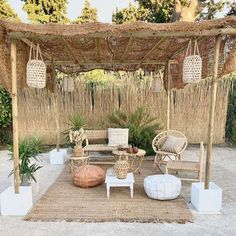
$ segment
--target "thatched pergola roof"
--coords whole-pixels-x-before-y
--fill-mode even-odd
[[[17,91],[25,86],[26,76],[26,65],[29,58],[29,45],[35,47],[39,43],[45,62],[51,66],[51,80],[49,76],[48,82],[55,81],[55,68],[70,73],[71,70],[79,72],[100,68],[108,70],[121,70],[132,71],[142,68],[149,71],[153,71],[157,69],[161,66],[165,66],[166,71],[165,82],[167,90],[167,108],[166,112],[167,120],[166,129],[170,130],[170,112],[171,88],[181,88],[185,85],[182,80],[182,66],[189,40],[193,39],[198,41],[201,56],[203,61],[202,78],[208,77],[212,76],[208,134],[208,144],[206,164],[205,189],[209,189],[209,182],[213,135],[214,115],[217,91],[218,78],[229,73],[236,71],[236,17],[230,17],[228,18],[208,21],[194,22],[180,22],[164,24],[154,24],[141,22],[119,25],[115,25],[99,23],[94,23],[79,25],[63,25],[57,24],[37,25],[33,25],[22,23],[18,23],[0,20],[0,84],[12,91],[13,123],[14,169],[15,193],[19,193],[19,164],[18,141],[18,122]],[[57,149],[59,150],[60,133],[57,92],[53,100],[57,108],[55,119],[57,130]]]
[[[184,86],[182,79],[182,64],[189,39],[197,39],[199,46],[201,56],[203,60],[203,78],[211,76],[213,67],[214,36],[219,34],[223,35],[221,47],[220,64],[219,76],[224,75],[232,72],[236,70],[235,60],[236,48],[235,44],[236,40],[236,16],[227,18],[208,21],[194,22],[181,22],[161,24],[156,24],[140,22],[118,25],[114,25],[102,23],[90,23],[81,25],[75,24],[70,25],[50,24],[41,25],[20,23],[0,20],[0,33],[1,37],[0,44],[0,83],[10,89],[10,78],[9,74],[10,68],[9,47],[5,44],[6,40],[13,39],[18,40],[17,46],[19,58],[18,67],[18,83],[19,87],[25,87],[25,66],[28,59],[29,45],[34,45],[39,44],[45,61],[50,66],[52,58],[56,68],[67,73],[78,71],[78,72],[87,71],[97,68],[109,70],[119,70],[134,71],[140,68],[151,71],[155,70],[164,65],[170,60],[172,64],[172,87],[180,88]],[[227,55],[225,53],[225,45],[226,41],[228,46]],[[230,52],[232,56],[228,56]]]

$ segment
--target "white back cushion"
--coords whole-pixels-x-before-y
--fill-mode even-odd
[[[129,129],[127,128],[108,128],[108,146],[113,146],[124,145],[128,145],[128,137]]]

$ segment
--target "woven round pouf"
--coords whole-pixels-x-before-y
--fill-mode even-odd
[[[175,176],[166,174],[167,175],[157,175],[147,176],[144,180],[144,187],[145,191],[149,198],[160,200],[168,200],[177,198],[180,194],[181,190],[181,180]]]
[[[94,187],[100,185],[104,183],[105,179],[105,173],[103,169],[97,166],[93,165],[84,165],[86,166],[82,166],[76,169],[73,175],[73,182],[76,186],[84,188]]]

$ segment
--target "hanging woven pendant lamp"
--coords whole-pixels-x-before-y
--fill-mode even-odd
[[[202,58],[200,57],[199,48],[198,50],[197,40],[195,40],[194,47],[194,51],[192,55],[191,45],[191,41],[190,39],[183,64],[183,82],[186,83],[195,83],[200,81],[201,80],[202,70]]]
[[[27,84],[29,87],[38,88],[44,88],[46,85],[46,66],[43,60],[40,49],[38,44],[37,43],[36,55],[32,56],[32,52],[34,54],[33,48],[32,44],[30,48],[30,53],[29,60],[27,64],[27,74],[26,72],[27,78]],[[39,58],[40,55],[41,61]],[[32,58],[33,56],[33,60]]]
[[[159,73],[153,76],[152,85],[152,92],[159,92],[163,91],[164,88],[163,81],[161,73]]]
[[[66,92],[70,92],[74,91],[74,80],[72,76],[68,76],[68,77],[63,79],[63,90]]]

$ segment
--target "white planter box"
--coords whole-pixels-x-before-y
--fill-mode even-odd
[[[213,212],[218,212],[221,210],[222,206],[222,189],[215,184],[211,182],[210,181],[209,188],[210,189],[204,189],[204,183],[200,182],[201,183],[192,183],[191,192],[191,202],[194,207],[195,208],[199,211],[208,213]]]
[[[64,165],[63,164],[65,163],[67,156],[67,149],[60,149],[58,153],[57,149],[52,149],[54,150],[50,151],[50,164]]]
[[[27,213],[31,208],[33,204],[32,195],[32,187],[30,186],[20,186],[20,190],[19,194],[15,194],[13,185],[11,186],[3,192],[2,192],[0,196],[1,208],[1,215],[6,216],[6,215],[19,216],[26,215]]]

